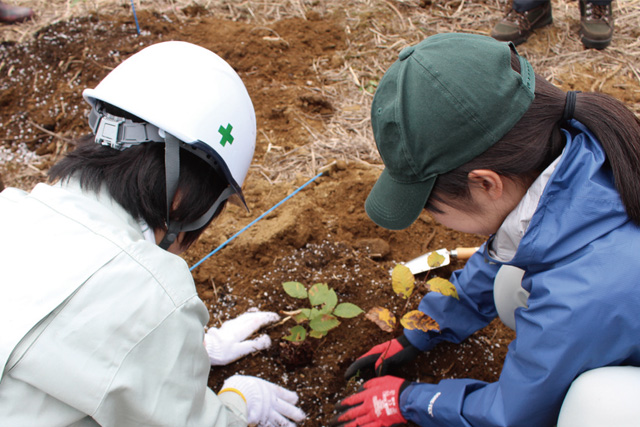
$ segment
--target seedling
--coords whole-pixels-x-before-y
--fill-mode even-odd
[[[392,272],[392,287],[395,292],[407,300],[405,311],[408,306],[410,298],[415,288],[415,278],[408,267],[400,264],[395,266]],[[400,320],[401,325],[408,330],[418,329],[426,332],[430,330],[439,330],[439,326],[435,320],[418,310],[413,310],[406,313]],[[384,307],[373,307],[366,315],[367,318],[375,323],[382,329],[388,332],[392,332],[396,326],[396,316]],[[430,291],[438,292],[444,295],[459,299],[455,286],[448,280],[437,277],[427,280],[426,285]],[[428,262],[431,267],[436,267],[442,262],[441,255],[434,253],[435,257],[429,257]]]
[[[308,291],[302,283],[293,281],[283,283],[283,288],[288,295],[298,299],[308,299],[310,304],[310,308],[302,308],[291,312],[287,312],[298,324],[290,329],[290,335],[284,337],[284,339],[292,342],[300,342],[305,340],[307,336],[307,329],[303,324],[308,323],[309,332],[308,335],[314,338],[321,338],[327,335],[328,331],[337,327],[341,323],[337,318],[352,318],[364,312],[357,305],[350,303],[342,303],[338,304],[338,298],[336,292],[328,287],[326,283],[320,283],[314,284]]]

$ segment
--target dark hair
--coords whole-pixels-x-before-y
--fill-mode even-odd
[[[78,140],[78,147],[49,170],[49,181],[68,179],[72,177],[79,179],[82,188],[97,192],[104,186],[114,200],[135,218],[142,218],[153,230],[166,228],[166,188],[164,162],[164,143],[146,143],[131,147],[121,151],[95,143],[93,135],[88,135]],[[170,220],[189,224],[204,215],[227,185],[226,179],[218,175],[213,168],[204,161],[186,150],[180,150],[180,174],[178,188],[179,196],[170,213]],[[189,247],[200,235],[210,222],[196,230],[186,232],[180,245],[185,248]],[[220,213],[225,204],[223,202],[212,219]]]
[[[535,80],[535,98],[528,110],[514,127],[492,147],[466,164],[437,177],[434,188],[425,208],[440,213],[434,202],[460,208],[468,206],[471,201],[468,173],[476,169],[488,169],[508,178],[530,185],[535,179],[563,150],[565,143],[561,128],[564,124],[562,118],[567,94],[536,73]],[[578,93],[573,117],[587,127],[600,141],[612,169],[616,188],[628,214],[633,222],[640,225],[640,167],[640,120],[623,103],[608,95],[601,93]],[[512,52],[511,65],[514,70],[520,72],[519,59]]]

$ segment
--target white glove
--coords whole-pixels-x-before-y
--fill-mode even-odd
[[[295,406],[298,400],[298,395],[294,392],[262,379],[250,376],[235,375],[225,380],[221,390],[238,391],[244,396],[247,403],[248,419],[248,424],[253,424],[266,427],[294,427],[296,422],[300,422],[304,420],[306,416],[302,410]]]
[[[224,322],[220,328],[210,328],[206,333],[204,337],[204,344],[210,359],[211,365],[226,365],[252,352],[265,349],[271,347],[271,340],[268,335],[264,334],[252,340],[245,340],[251,335],[264,326],[279,320],[280,316],[276,313],[255,311],[250,310],[234,319]]]

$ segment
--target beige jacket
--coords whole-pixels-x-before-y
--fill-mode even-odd
[[[224,393],[220,398],[206,386],[210,365],[203,343],[204,328],[210,316],[198,295],[185,261],[144,240],[139,223],[109,197],[82,192],[77,185],[55,186],[40,184],[29,194],[12,188],[0,193],[0,400],[0,426],[63,426],[70,425],[135,426],[225,426],[246,425],[246,405],[236,393]]]

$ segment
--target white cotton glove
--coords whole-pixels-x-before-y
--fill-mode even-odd
[[[228,364],[252,352],[265,349],[271,347],[271,340],[268,335],[264,334],[252,340],[245,340],[251,335],[264,326],[280,320],[280,316],[276,313],[255,311],[250,310],[234,319],[224,322],[220,328],[211,328],[205,333],[204,340],[204,344],[210,359],[211,365],[217,366]]]
[[[235,375],[225,380],[220,392],[229,391],[239,391],[247,401],[248,423],[264,427],[294,427],[296,422],[300,422],[304,420],[306,416],[302,410],[295,406],[298,400],[298,395],[294,392],[262,379],[250,376]]]

